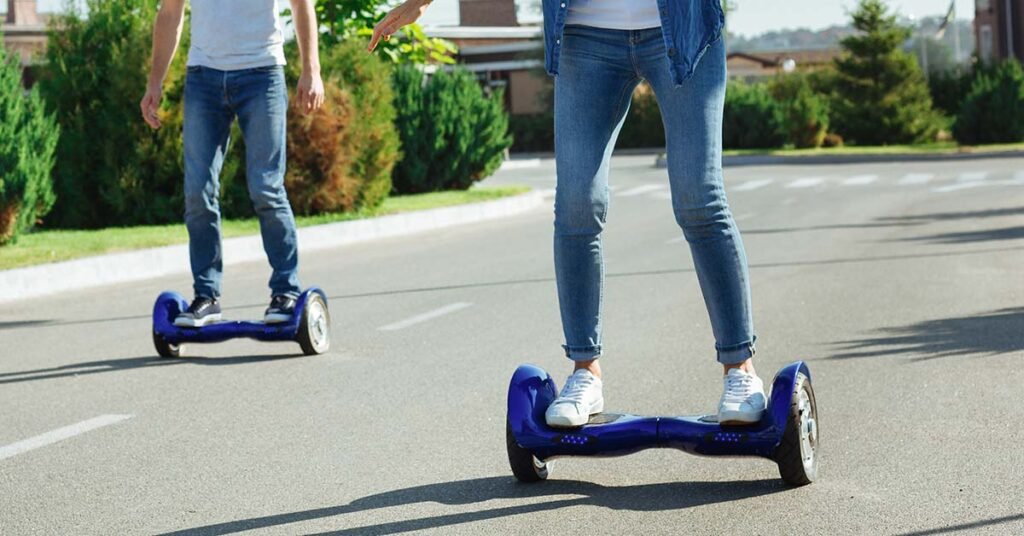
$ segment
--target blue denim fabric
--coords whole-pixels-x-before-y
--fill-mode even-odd
[[[692,76],[701,58],[713,43],[718,40],[724,27],[724,13],[719,0],[657,0],[661,16],[663,45],[662,55],[665,63],[669,66],[674,84],[679,85]],[[568,8],[573,0],[543,0],[544,37],[545,41],[545,64],[547,72],[552,75],[559,74],[563,44],[563,35]]]
[[[567,357],[576,361],[600,357],[602,304],[604,272],[601,236],[608,209],[608,172],[611,153],[630,104],[632,92],[641,80],[648,80],[662,111],[667,141],[668,171],[675,217],[689,245],[714,334],[718,360],[725,365],[743,362],[754,354],[754,337],[746,255],[724,193],[721,164],[722,120],[726,82],[725,51],[721,38],[711,43],[700,66],[684,84],[677,86],[665,58],[665,45],[660,29],[628,31],[566,26],[563,36],[561,67],[555,79],[555,139],[557,176],[554,247],[556,274]]]
[[[219,297],[223,267],[218,195],[219,175],[228,146],[231,123],[237,116],[245,142],[248,191],[259,220],[264,248],[273,271],[269,284],[273,295],[283,294],[299,296],[297,238],[294,217],[285,191],[287,90],[283,67],[275,66],[229,71],[223,71],[201,66],[190,66],[188,70],[185,89],[184,142],[185,164],[185,220],[190,238],[190,256],[196,296]]]

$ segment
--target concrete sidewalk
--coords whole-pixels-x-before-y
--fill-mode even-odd
[[[148,279],[190,271],[188,244],[170,246],[83,258],[70,261],[0,271],[0,303],[10,302],[68,291]],[[491,201],[302,228],[298,229],[300,250],[303,254],[371,240],[410,235],[514,215],[536,208],[544,202],[541,192],[529,192],[517,196]],[[266,257],[259,234],[223,240],[224,265],[230,265],[259,260]]]

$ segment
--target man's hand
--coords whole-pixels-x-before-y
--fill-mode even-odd
[[[300,109],[307,114],[320,108],[323,104],[325,91],[321,77],[318,71],[311,72],[304,69],[300,77],[296,90],[296,96],[299,100]]]
[[[421,17],[432,0],[406,0],[403,4],[395,8],[383,19],[375,26],[369,45],[368,50],[373,51],[376,47],[381,39],[387,40],[402,27],[415,22]]]
[[[143,119],[152,129],[159,129],[162,125],[158,115],[158,111],[160,107],[162,99],[162,89],[149,87],[140,103],[140,107]]]

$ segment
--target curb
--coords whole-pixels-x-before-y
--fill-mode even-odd
[[[0,303],[113,284],[132,282],[190,272],[188,244],[170,246],[97,256],[56,263],[0,271]],[[333,223],[297,229],[301,253],[308,253],[341,246],[387,238],[413,235],[434,230],[501,218],[526,212],[543,204],[543,195],[539,192],[529,192],[508,198],[472,204],[425,210],[367,219]],[[259,234],[223,240],[223,256],[225,266],[266,259]]]
[[[723,167],[786,165],[822,165],[868,163],[923,162],[969,160],[996,158],[1015,158],[1024,157],[1024,151],[1011,150],[1010,151],[972,152],[930,154],[914,153],[875,154],[819,155],[790,156],[776,155],[736,155],[723,157]],[[662,153],[657,155],[655,162],[655,168],[667,168],[666,156]]]

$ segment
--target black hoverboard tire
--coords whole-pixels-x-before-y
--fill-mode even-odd
[[[782,439],[776,450],[774,457],[778,465],[781,478],[789,485],[798,486],[809,484],[817,478],[818,462],[817,450],[818,442],[817,414],[814,394],[810,380],[801,372],[797,377],[791,399],[788,417]]]
[[[549,468],[549,464],[539,460],[529,451],[519,446],[515,438],[508,420],[506,418],[506,439],[508,456],[512,472],[518,481],[529,483],[542,481],[548,479]]]
[[[166,358],[176,358],[181,356],[183,347],[179,344],[171,344],[161,335],[153,331],[153,340],[155,348],[159,356]]]

